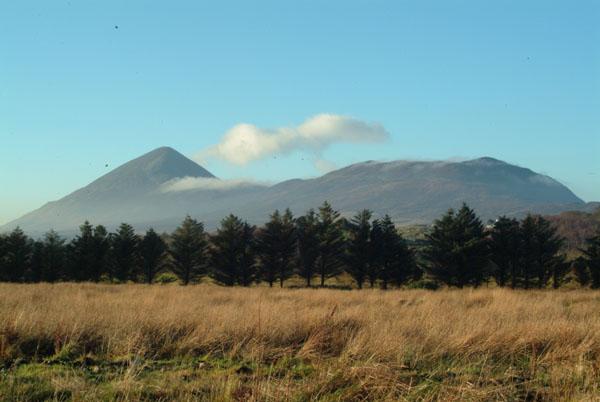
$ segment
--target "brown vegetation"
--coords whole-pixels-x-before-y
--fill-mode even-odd
[[[28,285],[0,284],[0,361],[5,367],[0,373],[0,399],[34,399],[32,392],[44,388],[46,398],[128,399],[297,400],[516,400],[595,399],[600,387],[600,294],[593,291],[513,291],[497,289],[427,291],[421,290],[368,290],[351,292],[321,289],[223,288],[209,285],[189,286],[102,285],[82,284]]]

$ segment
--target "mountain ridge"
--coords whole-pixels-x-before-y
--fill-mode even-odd
[[[264,222],[272,210],[290,207],[296,214],[301,214],[310,208],[316,208],[325,200],[329,201],[347,217],[364,207],[373,210],[376,216],[390,214],[397,224],[429,223],[450,207],[456,207],[467,201],[485,220],[500,215],[519,216],[528,212],[541,213],[554,213],[585,207],[585,203],[568,188],[551,177],[488,156],[460,162],[444,161],[367,161],[353,164],[314,178],[286,180],[268,187],[256,185],[232,186],[217,190],[205,188],[168,192],[160,191],[164,183],[182,178],[200,178],[219,180],[212,173],[170,147],[160,147],[121,165],[87,185],[56,201],[51,202],[1,227],[0,231],[6,231],[18,225],[27,231],[40,233],[52,228],[59,231],[75,230],[84,220],[112,227],[123,221],[134,224],[141,229],[151,226],[166,230],[172,230],[187,213],[205,222],[208,229],[216,227],[221,219],[229,213],[235,213],[255,224]]]

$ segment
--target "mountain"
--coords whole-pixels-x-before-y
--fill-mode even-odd
[[[197,164],[171,148],[161,147],[119,167],[86,186],[59,200],[50,203],[2,227],[0,231],[10,230],[18,225],[29,233],[40,234],[52,228],[66,234],[73,233],[84,220],[112,228],[124,221],[133,224],[139,231],[151,226],[159,230],[172,230],[187,213],[206,223],[207,229],[213,229],[226,214],[235,213],[256,224],[264,222],[272,211],[289,207],[297,214],[318,206],[326,199],[345,216],[350,216],[360,209],[369,208],[377,215],[390,214],[398,224],[429,223],[451,207],[458,207],[466,201],[486,220],[500,215],[521,216],[529,212],[551,214],[569,210],[583,210],[587,205],[566,187],[550,177],[488,157],[462,162],[425,162],[421,161],[365,162],[352,165],[312,179],[292,179],[269,187],[253,184],[222,181]],[[172,183],[191,183],[195,185],[176,186]]]

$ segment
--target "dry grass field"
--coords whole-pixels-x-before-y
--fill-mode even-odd
[[[512,291],[497,289],[427,291],[415,290],[379,291],[374,290],[350,291],[315,289],[224,288],[207,285],[192,286],[59,284],[19,285],[0,284],[0,400],[299,400],[600,400],[600,294],[592,291]]]

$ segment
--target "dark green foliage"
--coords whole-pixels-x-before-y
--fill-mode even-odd
[[[167,248],[166,244],[162,238],[151,228],[146,233],[140,243],[140,252],[142,271],[143,276],[146,283],[151,284],[157,274],[163,266]]]
[[[79,281],[91,280],[98,282],[101,276],[95,271],[96,263],[96,256],[94,236],[94,228],[87,220],[80,227],[80,233],[71,242],[68,247],[69,261],[68,270],[66,276],[72,280]]]
[[[328,202],[324,202],[319,209],[318,218],[318,230],[317,234],[318,242],[318,250],[317,273],[320,277],[320,285],[324,286],[326,278],[337,276],[341,271],[343,255],[343,241],[342,226],[339,218],[340,216],[339,212],[334,210]]]
[[[531,288],[533,279],[538,271],[535,266],[537,263],[536,254],[538,249],[535,237],[536,227],[535,217],[529,215],[521,222],[520,229],[521,237],[522,241],[521,246],[521,256],[522,254],[521,262],[522,286],[526,289]]]
[[[503,287],[510,283],[511,289],[518,286],[518,280],[520,276],[520,261],[521,239],[520,226],[518,220],[509,218],[502,216],[495,222],[490,234],[490,258],[494,265],[493,275],[496,282],[499,286]]]
[[[4,234],[0,233],[0,281],[2,281],[6,280],[5,277],[4,267],[7,250],[6,252],[6,237]]]
[[[591,286],[596,289],[600,288],[600,230],[598,230],[596,234],[586,240],[586,247],[582,251],[585,256],[585,262],[588,268],[589,272],[591,276]]]
[[[248,286],[256,280],[256,268],[254,256],[254,251],[256,247],[254,237],[254,232],[255,228],[231,213],[230,215],[221,221],[221,226],[215,235],[211,237],[211,246],[210,254],[211,268],[210,275],[217,282],[226,286],[232,286],[238,284],[244,286]]]
[[[66,260],[66,253],[65,240],[52,230],[45,234],[43,241],[43,258],[41,266],[40,279],[41,281],[54,282],[65,276],[63,270]]]
[[[429,245],[424,252],[424,256],[429,263],[428,271],[434,278],[447,285],[461,288],[467,285],[479,286],[488,278],[487,270],[489,253],[483,225],[472,209],[464,203],[462,207],[457,213],[450,209],[441,219],[435,221],[432,231],[427,237]]]
[[[383,228],[381,222],[378,220],[373,220],[370,236],[371,237],[370,256],[370,261],[367,272],[367,277],[371,288],[374,288],[376,281],[386,275],[382,272],[382,264],[384,260],[384,256],[385,250]]]
[[[112,276],[120,282],[125,282],[131,279],[134,280],[140,263],[139,250],[139,245],[140,239],[135,233],[133,227],[123,222],[119,227],[116,233],[111,236],[111,249],[112,271]]]
[[[553,288],[557,289],[562,286],[565,281],[566,276],[571,268],[571,263],[567,261],[564,255],[558,255],[552,263],[551,267],[552,283]]]
[[[371,257],[371,225],[370,221],[372,215],[371,211],[365,209],[356,214],[348,224],[348,238],[346,244],[345,260],[346,266],[346,270],[356,283],[359,289],[362,289],[364,283],[367,278]]]
[[[24,281],[29,282],[36,283],[41,281],[42,268],[44,261],[44,246],[42,241],[37,240],[32,242],[31,256],[28,268],[25,273]]]
[[[522,242],[521,246],[523,282],[525,288],[529,288],[534,284],[539,288],[546,287],[550,278],[557,278],[561,276],[560,272],[566,268],[563,266],[565,257],[566,256],[558,254],[561,248],[563,241],[556,233],[555,228],[551,225],[549,221],[540,216],[529,215],[521,222],[521,236]]]
[[[173,262],[171,270],[179,277],[183,285],[187,285],[192,281],[196,280],[205,274],[206,262],[206,252],[207,242],[203,224],[198,222],[187,215],[183,222],[173,233],[171,237],[170,252]]]
[[[296,221],[296,233],[298,249],[297,256],[297,274],[304,279],[307,287],[311,287],[311,280],[316,272],[316,265],[319,254],[319,241],[318,237],[319,227],[318,218],[314,210],[310,209],[306,215],[299,217]]]
[[[293,262],[297,247],[296,241],[295,224],[291,211],[287,209],[282,216],[277,209],[271,216],[269,221],[257,232],[257,244],[258,256],[260,263],[260,278],[268,283],[271,288],[275,281],[279,280],[281,288],[283,283],[293,275]]]
[[[12,282],[20,282],[25,280],[27,270],[31,260],[33,248],[33,242],[18,226],[4,238],[3,244],[4,254],[0,274],[2,280]]]
[[[411,279],[416,279],[419,273],[413,252],[409,248],[406,242],[396,229],[389,215],[385,215],[383,219],[374,221],[371,233],[371,238],[373,246],[371,250],[371,262],[372,268],[369,275],[372,288],[374,284],[374,279],[380,279],[382,289],[387,289],[389,284],[392,283],[397,286],[401,286]]]
[[[103,274],[110,274],[110,266],[109,255],[111,248],[111,237],[108,233],[105,227],[101,225],[96,225],[93,230],[92,245],[92,259],[89,271],[89,279],[95,281],[99,281]]]
[[[384,289],[391,285],[434,288],[441,284],[460,287],[481,285],[493,277],[499,286],[546,288],[550,282],[555,289],[563,285],[571,269],[580,285],[600,288],[600,232],[587,241],[583,257],[568,263],[561,251],[563,240],[549,221],[539,216],[530,215],[521,221],[501,216],[487,232],[473,211],[465,205],[457,212],[451,210],[435,222],[429,234],[409,244],[402,236],[388,215],[372,222],[370,210],[363,210],[350,220],[345,219],[325,201],[316,214],[313,210],[295,220],[289,209],[282,214],[275,210],[268,222],[259,230],[232,214],[225,218],[217,232],[209,239],[202,224],[188,216],[166,241],[153,230],[148,230],[143,238],[139,238],[129,224],[121,224],[116,233],[110,233],[101,225],[95,227],[86,221],[80,228],[80,232],[68,245],[56,232],[50,231],[41,240],[33,241],[18,228],[11,233],[0,235],[0,280],[17,282],[91,281],[109,280],[154,282],[156,275],[164,269],[170,275],[176,275],[184,285],[199,280],[208,272],[216,282],[229,286],[237,285],[248,286],[257,280],[282,286],[296,272],[310,287],[313,276],[319,275],[320,284],[344,271],[350,275],[361,289],[367,281],[372,287],[379,285]],[[430,275],[419,281],[424,270]]]
[[[572,266],[572,270],[578,283],[583,287],[585,287],[589,285],[591,278],[590,271],[586,259],[580,256],[573,261],[571,265]]]

